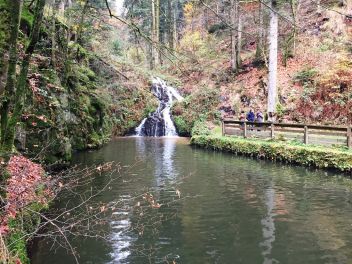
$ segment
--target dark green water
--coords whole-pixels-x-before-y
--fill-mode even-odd
[[[96,231],[105,230],[109,234],[106,241],[92,238],[72,239],[72,243],[80,257],[80,263],[174,263],[204,264],[209,263],[293,263],[352,263],[352,193],[344,184],[345,179],[332,173],[253,160],[222,153],[202,150],[190,147],[186,139],[171,139],[120,138],[115,140],[101,150],[78,154],[75,162],[88,165],[115,160],[126,166],[134,164],[133,168],[124,167],[121,173],[113,176],[117,178],[110,188],[94,199],[106,203],[117,201],[124,205],[109,212],[108,221],[100,226],[95,227]],[[52,242],[42,239],[33,248],[32,264],[74,263],[73,256],[63,249],[50,250]],[[142,212],[136,204],[144,199],[139,196],[147,191],[152,192],[156,201],[163,205],[158,210],[146,207]],[[93,182],[95,187],[103,186],[110,179],[105,175],[97,175]],[[63,201],[56,206],[65,206]]]

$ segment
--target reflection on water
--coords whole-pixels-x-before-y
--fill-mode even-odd
[[[79,253],[80,263],[92,263],[96,264],[117,263],[143,264],[148,263],[190,263],[194,264],[213,263],[229,264],[244,263],[283,263],[287,264],[308,263],[351,263],[352,257],[352,197],[350,189],[345,187],[342,180],[329,173],[238,157],[228,154],[202,150],[190,147],[185,139],[165,138],[127,138],[116,140],[101,150],[77,155],[76,163],[90,164],[113,160],[125,165],[136,164],[122,172],[121,178],[101,195],[95,198],[95,202],[115,205],[115,209],[111,210],[108,221],[101,225],[101,229],[109,232],[108,241],[93,239],[72,239],[72,243]],[[52,263],[50,264],[74,263],[71,255],[65,250],[49,251],[51,244],[42,239],[36,245],[32,260],[34,264]],[[98,174],[94,182],[95,186],[103,186],[109,180]],[[155,201],[163,206],[154,208],[146,196],[142,197],[146,193],[152,194]],[[66,206],[63,202],[57,206]]]
[[[154,162],[154,171],[155,187],[159,190],[163,188],[163,186],[167,185],[174,184],[179,174],[177,168],[174,167],[174,153],[176,148],[177,142],[180,139],[176,137],[164,137],[156,139],[152,138],[134,137],[136,145],[136,155],[139,161],[145,161],[151,158]],[[152,145],[152,150],[146,147],[146,143],[148,145]]]
[[[265,192],[265,204],[267,212],[266,211],[266,216],[265,218],[261,220],[264,241],[260,244],[264,248],[262,252],[263,257],[264,255],[264,260],[263,264],[269,264],[274,263],[272,258],[270,258],[270,257],[272,250],[273,245],[272,245],[275,240],[275,229],[274,216],[275,216],[273,212],[275,205],[275,190],[271,187],[269,187]]]
[[[111,228],[111,232],[110,239],[112,246],[113,251],[111,254],[112,261],[109,263],[114,264],[126,263],[124,262],[129,256],[131,254],[130,250],[131,244],[134,240],[128,231],[131,226],[130,213],[131,215],[131,205],[129,204],[131,200],[131,195],[121,195],[118,200],[122,202],[124,206],[118,210],[113,212],[112,215],[110,224]]]
[[[155,167],[155,173],[156,187],[159,189],[168,184],[172,184],[178,175],[177,170],[173,165],[173,157],[176,145],[175,143],[175,139],[166,139],[161,144],[163,145],[160,147],[156,149],[158,150],[154,153]]]

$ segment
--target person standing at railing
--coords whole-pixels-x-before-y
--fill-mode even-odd
[[[256,115],[256,122],[261,123],[264,121],[264,117],[262,112],[259,110],[258,111]]]
[[[261,130],[258,128],[262,126],[261,122],[262,123],[264,121],[264,117],[262,112],[259,110],[258,110],[256,114],[256,119],[255,121],[260,124],[257,125],[258,129],[259,132]]]
[[[256,121],[255,120],[255,115],[252,109],[251,108],[247,115],[247,121],[252,122]],[[251,124],[248,126],[252,128],[250,129],[253,130],[254,125],[252,124]]]
[[[242,122],[246,121],[246,116],[245,111],[242,110],[240,116],[239,117],[239,121],[244,121]],[[243,130],[244,126],[244,123],[243,123],[239,126],[241,126],[241,130]]]
[[[250,109],[250,110],[247,114],[247,121],[252,122],[256,121],[255,120],[255,115],[252,109]]]

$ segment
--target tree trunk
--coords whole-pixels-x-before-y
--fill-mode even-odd
[[[83,29],[84,19],[88,8],[89,0],[85,0],[84,6],[82,10],[82,15],[81,13],[80,21],[78,27],[78,29],[76,33],[75,42],[79,43],[80,45],[81,41],[81,36]]]
[[[157,51],[155,47],[156,43],[156,15],[155,10],[156,12],[155,5],[155,0],[151,0],[152,21],[151,30],[151,41],[152,39],[151,48],[151,53],[150,68],[153,69],[155,68],[156,60],[156,55]]]
[[[296,25],[298,21],[297,15],[300,5],[300,0],[290,0],[290,6],[291,14],[293,21],[294,24],[291,32],[287,38],[284,43],[283,50],[283,64],[286,68],[287,62],[289,58],[294,56],[295,54],[296,44],[297,30]]]
[[[257,61],[261,61],[263,60],[264,46],[264,10],[263,5],[261,1],[259,1],[258,17],[259,19],[257,42],[256,49],[256,54],[255,56]]]
[[[220,17],[219,11],[220,7],[219,6],[219,0],[216,0],[216,21],[218,25],[220,22],[220,20],[219,15]]]
[[[209,28],[209,19],[208,8],[205,8],[204,11],[204,16],[203,14],[204,18],[204,26],[207,31]]]
[[[44,12],[45,0],[38,0],[36,6],[36,7],[33,25],[31,32],[29,44],[28,44],[21,67],[21,71],[17,81],[15,98],[16,100],[13,113],[11,117],[9,118],[1,147],[2,150],[6,152],[10,152],[13,150],[16,124],[20,119],[23,110],[25,98],[27,82],[27,76],[29,68],[30,61],[33,53],[35,49],[37,43],[39,39],[39,35]]]
[[[240,69],[241,65],[241,59],[242,41],[242,18],[238,7],[238,11],[237,18],[238,16],[237,26],[238,24],[237,31],[237,48],[236,52],[237,52],[236,58],[236,62],[237,72]]]
[[[178,17],[178,0],[175,1],[175,2],[173,18],[173,49],[175,50],[177,49],[178,39],[177,23]]]
[[[60,0],[59,5],[59,15],[62,17],[64,17],[65,11],[65,4],[66,0]]]
[[[51,64],[53,67],[54,69],[56,66],[56,55],[55,57],[56,49],[56,24],[55,7],[55,0],[53,0],[52,7],[52,20],[51,37]],[[62,0],[60,3],[60,5],[63,3],[65,2]],[[59,10],[62,7],[60,6]],[[58,11],[61,12],[61,11],[62,10]],[[61,16],[61,13],[60,14]]]
[[[0,72],[0,99],[3,94],[5,90],[6,81],[7,77],[8,68],[9,64],[9,55],[7,51],[6,50],[2,56],[1,61],[2,61],[0,65],[1,65]],[[0,100],[0,110],[1,108],[2,103]],[[1,136],[1,129],[0,131],[0,138]]]
[[[19,29],[23,0],[10,0],[9,3],[11,15],[11,23],[9,43],[9,60],[7,72],[7,78],[1,107],[0,111],[1,125],[1,129],[0,133],[1,139],[1,143],[3,143],[5,136],[5,132],[7,128],[11,101],[14,99],[13,96],[15,90],[16,80],[16,69],[18,58],[17,46]]]
[[[156,57],[156,63],[157,65],[160,64],[161,60],[161,56],[160,43],[160,0],[155,0],[156,2],[156,10],[155,14],[156,24],[156,44],[157,48]]]
[[[173,34],[173,19],[172,4],[172,0],[167,0],[168,8],[168,15],[167,19],[168,31],[168,45],[170,49],[173,49],[174,45],[173,43],[174,39]]]
[[[238,72],[238,61],[239,61],[238,57],[239,53],[238,48],[238,36],[239,20],[238,0],[231,0],[231,12],[230,10],[231,24],[232,27],[231,32],[231,68],[233,72]]]
[[[276,12],[277,3],[276,0],[271,0],[270,18],[269,37],[269,60],[268,93],[268,109],[267,109],[269,116],[273,116],[276,111],[277,86],[277,73],[278,41],[278,16]]]

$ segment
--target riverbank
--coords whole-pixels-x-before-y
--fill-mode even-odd
[[[267,141],[252,139],[246,139],[234,137],[212,136],[193,136],[191,140],[191,144],[197,146],[210,149],[225,151],[236,154],[275,161],[279,161],[306,166],[328,169],[335,169],[344,172],[352,172],[352,152],[347,150],[323,147],[319,146],[304,145],[271,141]]]

